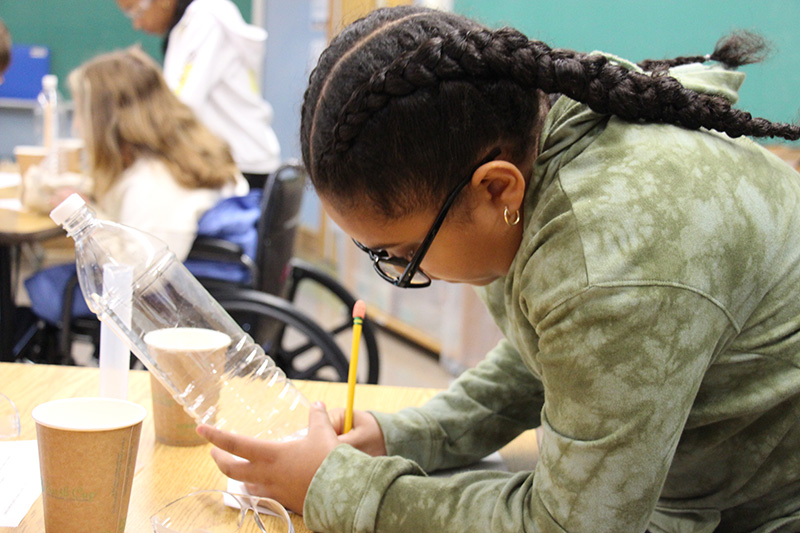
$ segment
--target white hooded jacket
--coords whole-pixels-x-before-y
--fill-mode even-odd
[[[274,110],[260,95],[256,73],[262,60],[267,33],[263,29],[246,23],[235,4],[228,0],[194,0],[171,32],[164,62],[164,76],[168,84],[181,100],[194,110],[200,120],[213,132],[229,143],[234,159],[242,172],[266,174],[277,168],[280,163],[280,151],[277,138],[271,127]]]

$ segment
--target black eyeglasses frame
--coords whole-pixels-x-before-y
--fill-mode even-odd
[[[467,177],[450,192],[426,236],[409,261],[400,258],[392,257],[384,250],[375,250],[367,247],[354,239],[353,240],[357,247],[368,254],[373,263],[373,267],[381,278],[399,288],[424,288],[430,286],[432,280],[420,268],[421,263],[442,225],[451,207],[460,193],[471,181],[474,174],[481,166],[494,160],[498,157],[502,150],[498,147],[471,169]],[[384,271],[380,266],[381,262],[405,268],[401,276],[394,276]],[[421,274],[424,278],[421,282],[411,283],[417,274]]]

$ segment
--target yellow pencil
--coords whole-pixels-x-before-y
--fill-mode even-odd
[[[361,330],[366,311],[365,303],[361,300],[358,300],[353,307],[353,331],[351,349],[351,355],[349,364],[348,383],[348,393],[345,413],[344,430],[344,434],[352,430],[354,400],[358,361],[359,346],[361,334]]]

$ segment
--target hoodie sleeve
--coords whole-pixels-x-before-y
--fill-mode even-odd
[[[539,424],[539,415],[544,398],[541,382],[525,367],[517,351],[507,341],[501,341],[478,367],[461,375],[448,390],[436,396],[423,407],[406,409],[395,414],[373,413],[381,425],[390,457],[371,457],[346,445],[339,446],[327,457],[313,479],[305,501],[304,518],[308,527],[315,531],[357,532],[381,531],[518,531],[524,522],[525,507],[533,478],[532,472],[516,474],[495,471],[471,472],[449,477],[427,478],[426,471],[467,464],[501,447],[522,431]]]
[[[543,385],[525,366],[519,354],[509,342],[502,340],[477,367],[462,374],[451,386],[422,407],[405,409],[395,414],[373,413],[381,427],[389,454],[402,456],[413,460],[428,472],[470,464],[497,450],[526,430],[540,425],[540,413],[544,400]]]

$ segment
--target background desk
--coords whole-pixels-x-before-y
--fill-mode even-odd
[[[14,301],[14,281],[12,260],[14,248],[22,243],[41,241],[64,234],[64,230],[59,227],[46,215],[24,211],[8,209],[0,207],[0,361],[11,361],[15,358],[12,352],[16,336],[15,327],[16,307]],[[18,187],[0,188],[0,199],[18,198]]]
[[[151,409],[149,374],[145,371],[129,371],[129,399],[142,405],[149,411],[143,425],[129,510],[126,532],[152,533],[148,518],[166,504],[195,490],[212,488],[226,489],[226,478],[219,472],[209,454],[211,445],[188,447],[173,447],[155,443]],[[36,439],[36,434],[31,412],[36,405],[52,399],[96,395],[99,389],[99,370],[95,368],[70,367],[13,363],[0,363],[0,390],[15,402],[20,412],[22,429],[20,439]],[[437,393],[436,389],[358,385],[354,406],[358,409],[372,409],[390,412],[409,406],[420,405]],[[532,468],[536,455],[535,433],[527,432],[500,452],[511,470]],[[322,400],[329,408],[345,406],[347,384],[318,382],[296,381],[298,387],[311,401]],[[33,506],[19,527],[13,530],[20,533],[40,533],[44,530],[41,497]],[[296,533],[308,532],[301,517],[293,516]],[[11,532],[12,528],[0,528],[0,533]]]

